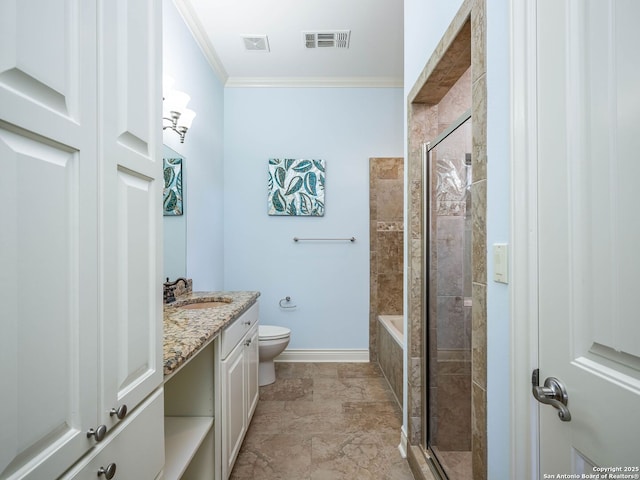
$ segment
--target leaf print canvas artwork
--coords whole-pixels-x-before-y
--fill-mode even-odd
[[[325,188],[325,161],[318,159],[269,159],[268,170],[268,214],[278,216],[323,216],[325,208],[324,194]]]
[[[182,158],[164,158],[163,167],[164,165],[164,178],[163,201],[163,211],[165,216],[178,216],[183,214],[183,202],[182,179]]]

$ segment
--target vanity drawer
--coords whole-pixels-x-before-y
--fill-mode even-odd
[[[257,301],[245,312],[237,319],[223,330],[221,336],[221,359],[225,359],[228,355],[247,333],[258,321],[258,315],[259,311]]]

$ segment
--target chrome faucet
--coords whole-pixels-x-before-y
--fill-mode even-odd
[[[177,278],[174,282],[170,282],[167,276],[166,281],[163,285],[163,295],[164,303],[170,303],[175,301],[175,295],[174,288],[181,280],[184,284],[185,288],[187,288],[188,284],[186,279],[182,277]]]

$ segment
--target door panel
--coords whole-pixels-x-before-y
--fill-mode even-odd
[[[222,441],[222,478],[228,478],[237,455],[241,447],[244,434],[247,427],[246,404],[247,399],[244,354],[244,344],[240,342],[222,363],[221,369],[222,377],[222,425],[222,430],[225,437]]]
[[[95,443],[85,437],[88,429],[97,426],[95,362],[97,302],[97,274],[95,261],[97,248],[96,193],[97,159],[95,30],[85,27],[96,23],[95,4],[71,0],[7,0],[0,3],[0,174],[0,202],[3,219],[0,242],[0,303],[3,307],[0,352],[3,368],[0,376],[0,478],[54,479]]]
[[[540,409],[541,473],[579,473],[590,464],[602,467],[637,466],[640,450],[635,437],[640,428],[640,418],[632,413],[640,408],[640,328],[635,307],[636,279],[640,266],[640,217],[637,213],[637,182],[640,177],[640,165],[635,144],[640,132],[640,58],[635,50],[640,41],[640,33],[633,21],[640,13],[640,3],[629,0],[568,1],[538,0],[538,177],[540,377],[556,376],[564,382],[568,390],[571,422],[561,422],[552,407],[545,406]]]
[[[3,47],[0,51],[0,80],[5,88],[9,88],[22,96],[22,101],[35,102],[64,115],[69,115],[69,103],[77,105],[77,74],[79,70],[78,59],[79,24],[76,17],[78,10],[77,2],[65,0],[53,0],[48,2],[7,0],[0,7],[0,43]],[[65,32],[64,36],[58,33]]]
[[[101,226],[107,240],[102,245],[101,268],[104,291],[101,322],[105,348],[103,353],[104,403],[100,411],[105,419],[110,409],[123,404],[132,409],[162,382],[162,296],[162,274],[160,266],[162,247],[158,234],[161,224],[162,167],[159,136],[161,132],[160,47],[159,13],[152,0],[129,2],[125,0],[105,1],[101,3],[100,11],[104,20],[101,37],[103,82],[100,100],[105,120],[101,127],[104,140],[104,156],[101,162],[101,183],[106,193],[101,209]]]
[[[95,223],[85,208],[95,203],[90,192],[83,190],[84,171],[85,154],[25,132],[0,129],[0,197],[4,210],[0,252],[2,259],[0,301],[3,306],[3,333],[0,337],[0,349],[5,367],[0,374],[1,395],[0,428],[0,478],[28,470],[58,472],[85,452],[91,445],[84,434],[96,421],[94,412],[96,380],[89,372],[95,370],[95,299],[95,266],[90,260],[95,253]],[[52,448],[58,451],[55,464],[46,461],[45,451]],[[37,464],[45,459],[45,466]]]
[[[253,415],[259,399],[259,381],[258,377],[259,373],[259,340],[258,327],[256,323],[253,333],[249,337],[250,342],[248,346],[246,346],[246,358],[245,363],[247,371],[246,375],[247,389],[247,425],[249,424]]]

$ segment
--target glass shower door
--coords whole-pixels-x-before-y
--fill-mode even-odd
[[[450,480],[471,478],[471,207],[471,125],[469,111],[425,148],[426,157],[424,177],[426,181],[424,210],[425,266],[424,277],[426,281],[425,341],[426,387],[425,443],[444,475]]]

